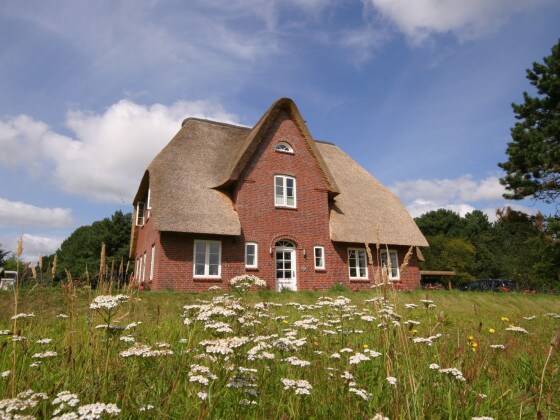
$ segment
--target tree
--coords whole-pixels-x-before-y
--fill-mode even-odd
[[[0,266],[2,266],[4,265],[6,261],[6,257],[9,253],[9,251],[4,251],[2,248],[2,244],[0,244]]]
[[[115,260],[115,270],[119,267],[122,257],[125,267],[128,259],[129,244],[132,219],[131,213],[124,214],[120,211],[116,211],[111,217],[95,222],[88,226],[83,226],[75,230],[61,245],[57,252],[59,259],[59,270],[68,269],[73,276],[82,277],[87,269],[91,279],[96,275],[99,269],[101,247],[105,242],[107,262],[110,270],[112,261]]]
[[[543,58],[544,63],[533,63],[532,69],[527,69],[527,77],[536,89],[538,95],[534,97],[524,92],[524,103],[511,105],[518,121],[511,130],[512,141],[508,145],[506,152],[509,161],[497,164],[506,171],[506,176],[499,180],[510,192],[503,195],[509,199],[519,199],[530,197],[549,203],[556,203],[560,198],[560,41],[553,46],[551,55]]]

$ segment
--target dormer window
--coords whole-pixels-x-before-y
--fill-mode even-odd
[[[284,142],[280,142],[276,144],[275,149],[276,152],[284,153],[293,154],[293,149],[288,143]]]

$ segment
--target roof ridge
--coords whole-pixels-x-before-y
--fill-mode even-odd
[[[252,127],[230,123],[214,120],[207,119],[198,117],[186,117],[181,124],[181,127],[183,127],[187,121],[191,120],[203,122],[208,123],[215,125],[225,126],[228,127],[245,129],[250,130]]]

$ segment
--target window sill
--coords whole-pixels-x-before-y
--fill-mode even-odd
[[[259,268],[257,267],[247,267],[246,265],[245,270],[247,271],[258,272],[259,270]]]
[[[366,278],[351,278],[349,279],[352,284],[352,282],[361,283],[366,283],[370,282],[370,279]]]
[[[193,281],[198,282],[222,282],[222,278],[220,277],[193,277]]]
[[[287,206],[275,205],[275,209],[290,210],[297,211],[297,207],[291,207]]]
[[[324,273],[328,271],[324,268],[315,268],[315,270],[313,271],[320,273]]]

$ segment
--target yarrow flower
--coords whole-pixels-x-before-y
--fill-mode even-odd
[[[359,396],[366,401],[368,401],[371,399],[372,395],[372,394],[367,392],[366,390],[354,388],[355,387],[350,387],[349,390],[349,392],[353,393]]]
[[[9,370],[3,372],[2,371],[1,376],[4,378],[8,377],[10,375],[11,371]]]
[[[40,353],[36,353],[31,357],[34,359],[42,359],[55,357],[59,354],[57,352],[51,351],[45,351],[47,352]]]
[[[308,381],[304,380],[294,380],[282,378],[281,381],[284,385],[284,390],[294,389],[296,395],[310,395],[310,391],[312,390],[312,386]]]
[[[505,349],[505,346],[500,344],[492,344],[494,345],[490,345],[489,347],[495,349]]]
[[[510,331],[517,332],[525,334],[529,334],[528,333],[524,328],[516,326],[513,326],[506,328],[506,331]]]
[[[19,313],[19,314],[12,316],[11,319],[14,320],[20,319],[33,318],[35,317],[35,314],[33,313],[25,314],[27,313]]]
[[[301,360],[294,356],[291,357],[289,357],[282,360],[287,362],[294,366],[301,366],[299,367],[309,366],[311,363],[309,361]]]
[[[367,361],[371,360],[370,357],[369,357],[364,354],[358,352],[353,355],[349,357],[349,364],[352,364],[350,365],[356,364],[356,365],[363,361]]]
[[[53,400],[52,404],[59,407],[54,410],[53,414],[56,415],[60,413],[68,408],[77,406],[80,400],[76,394],[73,394],[68,391],[63,391],[58,393],[56,398]]]
[[[117,416],[121,410],[114,404],[95,403],[93,404],[89,404],[79,407],[77,411],[81,419],[100,419],[103,414],[113,417]]]
[[[44,339],[37,340],[36,343],[39,344],[48,344],[52,342],[52,339],[48,338],[44,338]]]
[[[132,357],[138,357],[145,358],[172,355],[173,351],[167,348],[163,348],[158,350],[154,350],[149,346],[139,343],[135,343],[132,347],[127,350],[123,351],[119,353],[120,356],[125,358]]]
[[[396,386],[397,382],[397,378],[390,376],[391,377],[387,377],[386,380],[390,385]]]
[[[451,375],[455,377],[455,379],[459,380],[460,381],[465,381],[465,379],[461,371],[455,368],[448,368],[444,369],[440,369],[439,372]]]
[[[97,310],[110,310],[119,306],[124,301],[128,300],[128,296],[120,294],[116,295],[102,295],[98,296],[94,299],[90,305],[90,309]]]

